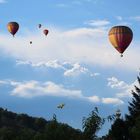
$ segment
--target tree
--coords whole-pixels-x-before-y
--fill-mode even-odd
[[[140,88],[137,86],[135,86],[135,90],[136,91],[132,90],[133,99],[132,97],[132,102],[129,102],[128,111],[129,109],[129,115],[126,115],[126,119],[129,120],[131,120],[132,123],[134,123],[135,118],[139,116],[140,116]],[[139,85],[140,85],[140,78],[138,77],[137,77]]]
[[[126,128],[127,130],[125,122],[123,119],[117,118],[111,127],[111,130],[109,132],[109,138],[113,140],[128,140],[128,136],[127,132]]]
[[[134,140],[140,140],[140,116],[135,119],[135,124],[131,129],[131,134]]]
[[[117,110],[115,114],[113,115],[113,119],[114,121],[112,125],[111,126],[111,130],[110,128],[109,133],[105,138],[104,136],[104,140],[128,140],[128,133],[125,120],[124,121],[121,117],[120,119],[121,115],[121,114],[120,110]]]
[[[130,138],[128,139],[138,140],[140,139],[140,135],[138,139],[136,138],[137,136],[134,136],[137,134],[138,135],[137,132],[139,132],[140,124],[139,122],[140,118],[140,78],[138,75],[137,80],[139,85],[137,87],[135,84],[135,90],[136,91],[132,90],[132,97],[133,95],[132,100],[133,101],[129,102],[128,111],[129,109],[129,114],[126,115],[126,119],[127,127],[129,132],[129,136]]]
[[[54,114],[52,119],[48,121],[42,118],[31,117],[26,114],[17,114],[0,108],[0,140],[56,140],[60,139],[65,140],[84,140],[83,137],[83,132],[79,130],[73,128],[67,124],[62,123],[58,122],[55,114]]]
[[[84,117],[83,120],[83,126],[85,139],[90,140],[92,140],[96,138],[96,134],[101,128],[105,121],[104,119],[99,116],[98,112],[98,108],[96,106],[95,109],[90,113],[88,118]]]

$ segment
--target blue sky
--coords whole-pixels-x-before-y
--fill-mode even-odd
[[[30,115],[41,117],[48,119],[52,118],[54,112],[57,116],[59,121],[67,123],[76,128],[82,128],[82,118],[90,113],[96,105],[99,107],[100,112],[103,117],[114,113],[119,108],[123,113],[123,114],[127,112],[128,101],[131,100],[131,91],[135,83],[137,86],[136,78],[138,74],[140,57],[139,53],[140,49],[139,33],[140,29],[140,21],[139,6],[140,2],[137,0],[119,0],[115,1],[109,0],[40,0],[21,1],[17,0],[0,0],[0,58],[0,106],[19,113],[27,113]],[[117,25],[125,25],[130,27],[133,31],[134,37],[132,42],[129,47],[125,52],[123,58],[120,58],[120,54],[112,47],[108,39],[108,32],[111,27]],[[6,26],[9,21],[16,21],[20,24],[20,28],[14,39],[7,30]],[[100,136],[106,134],[109,127],[108,123],[99,133]],[[61,103],[67,104],[63,110],[58,110],[57,105]],[[48,37],[44,37],[43,30],[47,28],[49,31]],[[42,29],[38,28],[38,23],[42,23]],[[33,44],[29,44],[30,40],[32,40]]]

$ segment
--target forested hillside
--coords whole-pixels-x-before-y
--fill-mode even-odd
[[[42,118],[31,117],[25,114],[17,114],[6,110],[2,108],[0,108],[0,140],[56,140],[60,139],[65,140],[72,140],[76,139],[77,140],[81,140],[83,139],[83,135],[81,131],[73,128],[66,124],[60,123],[57,120],[55,115],[54,114],[53,119],[48,121]]]

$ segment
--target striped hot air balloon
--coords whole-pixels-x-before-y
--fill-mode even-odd
[[[14,36],[18,30],[19,28],[19,24],[16,22],[9,22],[7,26],[9,32]]]
[[[131,42],[133,37],[133,33],[131,29],[129,27],[125,26],[115,26],[111,28],[108,35],[109,37],[109,39],[111,43],[118,52],[121,53],[121,57],[124,55],[122,55],[123,53],[129,45]]]

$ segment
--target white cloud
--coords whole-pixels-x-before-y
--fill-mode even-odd
[[[58,69],[56,68],[66,69],[63,67],[63,63],[62,65],[58,60],[54,60],[45,62],[44,61],[36,62],[26,61],[20,60],[16,60],[16,64],[19,65],[29,65],[33,67],[48,67]]]
[[[86,22],[85,23],[91,26],[99,27],[109,25],[111,23],[107,20],[90,20]]]
[[[97,96],[90,96],[92,97],[87,97],[88,100],[92,102],[98,102],[96,103],[101,102],[101,99]]]
[[[123,81],[119,81],[116,77],[112,77],[107,79],[108,81],[108,86],[110,86],[112,88],[124,89],[128,88],[128,85]]]
[[[73,0],[72,3],[75,4],[80,5],[86,3],[92,3],[96,4],[96,3],[100,1],[98,0]]]
[[[116,19],[120,21],[124,20],[123,19],[123,17],[121,16],[116,16]]]
[[[125,103],[121,100],[117,98],[102,98],[102,102],[105,104],[113,104],[120,105],[118,104],[123,104]]]
[[[0,85],[3,85],[7,84],[7,81],[0,80]]]
[[[1,83],[7,85],[9,85],[13,87],[13,90],[11,91],[11,95],[14,96],[25,98],[31,98],[39,96],[49,96],[62,97],[79,98],[86,98],[82,95],[82,91],[80,90],[73,90],[65,88],[63,85],[54,83],[54,82],[49,81],[45,82],[33,81],[35,80],[30,81],[18,82],[11,80],[1,80]]]
[[[17,85],[21,83],[11,80],[0,80],[0,85],[7,85],[16,86]]]
[[[135,90],[134,85],[139,86],[138,83],[138,81],[137,80],[130,84],[128,84],[123,81],[118,80],[116,77],[110,77],[112,78],[108,78],[108,86],[110,87],[118,90],[118,94],[117,92],[116,95],[118,98],[128,97],[132,97],[131,91],[134,90]]]
[[[86,68],[79,65],[81,64],[75,63],[71,69],[67,69],[64,73],[64,76],[73,76],[78,75],[82,73],[89,73],[89,70]]]
[[[69,97],[78,98],[82,97],[82,94],[80,90],[73,90],[65,89],[62,85],[58,85],[54,83],[49,81],[45,83],[40,83],[36,81],[28,81],[30,82],[25,82],[20,84],[16,86],[12,92],[11,96],[12,95],[26,98],[30,98],[38,96],[48,96],[65,97]]]
[[[136,21],[140,21],[140,16],[132,16],[134,17],[129,17],[129,19]]]
[[[47,96],[62,97],[77,99],[79,99],[90,102],[95,103],[112,104],[121,104],[124,102],[117,98],[101,98],[96,95],[90,96],[85,96],[82,92],[81,90],[69,89],[64,87],[64,85],[58,84],[55,83],[51,81],[43,82],[36,81],[32,80],[33,81],[27,81],[19,82],[11,80],[1,80],[1,83],[4,85],[8,85],[12,87],[13,88],[10,95],[12,96],[16,96],[18,97],[30,99],[31,98],[43,96]]]
[[[86,74],[92,77],[98,76],[101,74],[99,73],[94,73],[92,72],[87,68],[83,66],[82,66],[78,63],[72,63],[64,61],[65,62],[59,62],[58,60],[54,60],[46,62],[40,61],[42,62],[35,62],[37,63],[33,62],[20,60],[16,60],[16,64],[19,65],[29,65],[33,67],[44,67],[48,68],[48,67],[56,69],[61,69],[65,72],[64,73],[63,72],[64,76],[79,76],[81,74]]]
[[[120,58],[118,53],[112,46],[109,42],[108,37],[108,30],[104,28],[79,28],[66,31],[53,28],[49,28],[50,32],[47,37],[47,38],[43,36],[43,34],[39,32],[37,33],[33,33],[29,32],[23,36],[18,35],[18,32],[15,37],[16,38],[12,38],[9,34],[1,34],[0,37],[1,38],[0,47],[1,53],[4,53],[4,55],[15,57],[16,59],[20,59],[34,63],[42,62],[46,62],[54,60],[58,60],[62,62],[67,61],[73,63],[80,63],[93,64],[105,67],[115,67],[116,69],[120,68],[124,69],[135,70],[139,68],[139,64],[133,62],[137,62],[138,59],[140,59],[139,50],[140,52],[139,43],[134,42],[125,54],[123,58]],[[30,40],[34,41],[32,45],[29,44],[29,40]]]
[[[99,73],[91,73],[90,76],[92,77],[99,76],[101,74]]]
[[[0,3],[6,3],[8,1],[4,0],[0,0]]]
[[[139,87],[138,81],[136,80],[137,81],[132,82],[134,83],[128,84],[127,88],[120,92],[115,95],[119,98],[129,97],[132,97],[132,90],[135,91],[134,85],[138,86]]]

